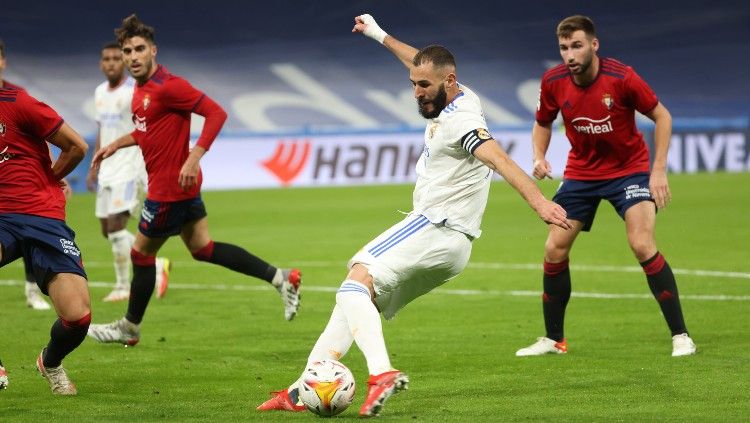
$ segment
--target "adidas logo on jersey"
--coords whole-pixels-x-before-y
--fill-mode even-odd
[[[612,122],[611,122],[609,114],[606,118],[599,120],[595,120],[585,117],[574,118],[571,122],[575,130],[580,133],[589,134],[600,134],[613,132]],[[583,124],[576,124],[576,122],[580,122]]]

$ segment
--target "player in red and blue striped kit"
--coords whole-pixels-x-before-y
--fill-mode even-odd
[[[563,63],[547,71],[543,76],[532,138],[534,149],[534,176],[538,179],[551,176],[551,167],[545,156],[551,137],[551,126],[558,113],[562,114],[566,133],[571,145],[563,180],[553,200],[563,206],[573,226],[573,230],[563,230],[551,224],[545,246],[543,307],[546,335],[530,346],[517,351],[517,357],[567,352],[567,345],[563,330],[564,314],[571,292],[569,253],[579,231],[590,231],[600,200],[609,200],[624,221],[630,246],[645,273],[650,289],[657,300],[671,332],[673,341],[672,356],[694,355],[696,348],[686,329],[673,272],[656,246],[654,231],[657,209],[666,207],[671,198],[666,175],[666,163],[671,133],[671,116],[650,88],[631,67],[609,58],[602,58],[597,55],[599,44],[593,23],[588,17],[577,15],[566,18],[558,24],[557,33]],[[649,151],[635,123],[635,110],[655,121],[653,166],[649,169]]]
[[[135,128],[133,132],[120,138],[97,152],[92,161],[94,167],[122,147],[137,145],[142,151],[148,175],[148,192],[143,209],[137,236],[132,248],[133,277],[127,313],[124,318],[109,324],[91,325],[89,335],[98,341],[135,345],[139,340],[141,323],[154,288],[156,254],[169,237],[179,235],[195,259],[209,262],[270,282],[279,292],[283,301],[286,319],[291,320],[298,312],[301,275],[298,269],[279,269],[235,245],[213,241],[209,233],[206,209],[200,194],[202,176],[199,161],[208,150],[221,129],[228,115],[219,105],[184,79],[171,73],[164,67],[156,63],[157,50],[153,29],[131,14],[115,32],[126,66],[137,82],[132,101],[132,109]],[[205,117],[203,130],[194,148],[190,149],[190,124],[192,112]]]

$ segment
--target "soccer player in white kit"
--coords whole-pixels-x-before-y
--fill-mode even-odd
[[[130,272],[131,266],[130,251],[135,237],[127,228],[128,219],[137,213],[141,201],[140,197],[147,185],[147,176],[144,162],[140,149],[136,146],[118,150],[109,160],[101,164],[98,171],[91,167],[87,176],[87,186],[90,191],[97,190],[95,214],[101,223],[102,235],[108,239],[112,247],[116,280],[113,290],[105,297],[103,301],[121,301],[129,299],[130,289]],[[96,87],[94,98],[95,102],[95,116],[99,127],[94,153],[123,135],[132,132],[134,125],[132,120],[131,105],[135,83],[134,79],[125,73],[121,50],[119,44],[113,42],[104,46],[101,51],[100,68],[108,80]],[[170,266],[169,259],[159,257],[156,262],[156,290],[157,298],[163,297],[166,291]]]
[[[569,229],[565,211],[558,205],[546,199],[532,180],[508,156],[488,132],[479,99],[467,86],[457,83],[454,57],[443,46],[429,46],[419,51],[386,34],[369,14],[355,17],[353,32],[359,32],[382,43],[408,68],[420,112],[427,120],[424,150],[417,164],[417,180],[413,196],[413,209],[407,217],[365,245],[349,262],[349,273],[337,293],[335,306],[329,322],[310,353],[308,363],[324,359],[340,360],[354,341],[366,357],[369,375],[366,397],[360,411],[361,416],[378,416],[388,396],[407,387],[409,381],[406,374],[392,367],[386,350],[379,313],[389,320],[405,305],[458,275],[465,267],[469,259],[473,240],[481,235],[480,224],[486,206],[493,169],[518,191],[543,221]],[[298,401],[298,382],[288,388],[274,393],[274,397],[259,406],[259,410],[304,411]]]

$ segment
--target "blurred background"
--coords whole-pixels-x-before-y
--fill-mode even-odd
[[[113,30],[131,12],[156,29],[158,61],[218,101],[230,114],[223,133],[203,162],[207,189],[412,182],[413,165],[421,152],[423,119],[418,115],[405,68],[382,46],[350,31],[356,14],[371,13],[386,31],[416,47],[437,43],[447,46],[458,59],[458,79],[481,95],[489,127],[519,163],[530,169],[530,131],[541,74],[560,62],[554,28],[563,17],[580,13],[594,18],[601,44],[600,55],[615,58],[632,66],[651,86],[676,119],[669,169],[674,172],[750,171],[748,124],[750,117],[750,3],[743,1],[684,1],[679,3],[638,0],[623,2],[561,2],[428,1],[239,1],[111,2],[42,0],[5,2],[0,15],[0,35],[6,43],[7,68],[4,77],[51,105],[88,140],[94,140],[93,91],[104,79],[98,67],[101,46],[114,39]],[[568,143],[558,130],[550,153],[557,176],[562,172]],[[71,177],[78,191],[83,187],[80,173]],[[649,139],[651,126],[643,121],[642,130]],[[200,130],[201,119],[195,119],[194,131]]]

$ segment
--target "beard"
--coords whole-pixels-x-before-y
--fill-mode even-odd
[[[436,94],[434,99],[427,101],[423,102],[419,100],[417,101],[419,112],[425,119],[432,119],[437,118],[442,111],[446,107],[447,94],[445,90],[444,85],[441,84]],[[432,105],[432,110],[430,111],[426,108],[430,105]]]

